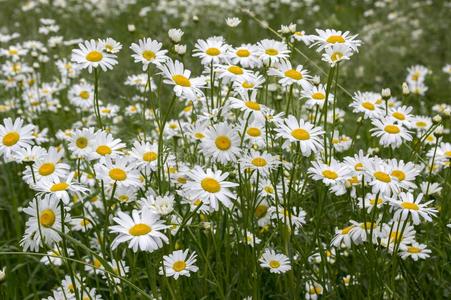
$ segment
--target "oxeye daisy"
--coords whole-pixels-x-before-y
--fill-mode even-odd
[[[233,86],[234,90],[238,93],[245,93],[245,92],[257,90],[263,87],[263,83],[265,82],[265,78],[261,75],[258,73],[249,73],[245,75],[247,76],[241,76],[234,79]]]
[[[404,141],[411,141],[412,137],[407,129],[401,125],[394,122],[389,119],[384,119],[380,120],[376,119],[371,122],[376,127],[369,130],[372,132],[372,136],[379,137],[380,139],[379,141],[382,146],[386,147],[390,147],[394,149],[400,147]]]
[[[59,151],[54,147],[50,147],[48,151],[44,155],[37,159],[33,165],[33,172],[29,169],[25,169],[24,174],[24,180],[31,184],[35,181],[38,182],[43,179],[53,179],[57,180],[60,178],[64,177],[68,174],[70,167],[68,164],[60,162],[63,156],[63,151]]]
[[[229,47],[224,41],[223,37],[212,37],[205,40],[197,40],[194,51],[193,57],[200,57],[202,65],[207,65],[213,63],[219,63],[226,55]]]
[[[322,60],[329,64],[332,68],[333,67],[338,63],[345,60],[349,60],[350,58],[353,54],[353,49],[349,46],[345,44],[335,44],[328,47],[326,47],[324,52],[322,55]]]
[[[415,237],[416,231],[415,233],[414,227],[405,221],[399,222],[391,221],[387,224],[383,224],[382,231],[380,234],[381,239],[381,243],[385,248],[386,246],[391,253],[395,250],[395,243],[400,248],[404,245],[410,244],[415,241]]]
[[[379,94],[370,92],[361,92],[359,91],[353,94],[353,102],[349,105],[353,108],[353,112],[358,113],[364,113],[364,119],[371,119],[380,117],[384,112],[381,105],[383,101],[380,101],[381,97]]]
[[[61,212],[58,206],[59,200],[52,195],[47,194],[42,196],[35,197],[31,202],[28,207],[24,208],[23,212],[30,216],[26,224],[26,228],[24,236],[20,242],[25,252],[29,249],[33,251],[38,251],[40,247],[44,244],[51,246],[60,241],[61,241],[61,237],[57,231],[61,231],[62,227],[61,216]],[[71,220],[67,216],[65,220]]]
[[[94,167],[98,179],[103,180],[107,184],[117,184],[117,186],[121,186],[130,187],[137,186],[141,185],[138,172],[136,171],[134,163],[130,159],[129,157],[119,157],[113,160],[108,157],[103,160],[97,163]]]
[[[205,133],[205,136],[202,140],[201,146],[206,156],[211,157],[216,161],[223,163],[231,162],[235,162],[241,151],[239,147],[240,145],[240,139],[237,132],[229,125],[225,123],[220,123],[212,127],[208,128]]]
[[[291,115],[282,122],[279,122],[278,128],[276,128],[277,133],[277,137],[282,137],[285,141],[282,147],[287,149],[293,143],[298,144],[303,155],[308,157],[313,153],[317,153],[323,150],[323,146],[321,140],[322,136],[324,132],[321,128],[317,127],[310,123],[305,121],[302,119],[298,120],[293,116]]]
[[[285,43],[274,40],[265,39],[260,41],[257,45],[258,49],[259,59],[263,62],[268,65],[272,65],[277,62],[280,62],[281,60],[285,60],[289,58],[290,51]]]
[[[290,86],[293,84],[300,85],[304,89],[311,87],[310,78],[312,77],[308,75],[308,71],[301,65],[294,67],[291,64],[288,60],[282,60],[273,67],[268,70],[268,75],[280,77],[279,82],[282,86]]]
[[[201,167],[197,166],[187,174],[189,178],[188,182],[183,186],[184,191],[193,199],[199,199],[211,205],[212,209],[216,211],[219,210],[219,206],[218,201],[228,208],[232,206],[231,199],[235,199],[235,194],[229,189],[238,185],[236,183],[225,181],[229,174],[219,171],[213,171],[208,168],[205,172]]]
[[[69,148],[72,152],[72,155],[77,158],[85,158],[89,156],[92,151],[92,148],[94,143],[95,133],[95,129],[91,127],[91,128],[76,129],[73,133],[69,140]]]
[[[399,255],[400,255],[402,259],[406,259],[409,257],[416,261],[419,259],[425,259],[429,257],[432,251],[427,248],[427,245],[418,243],[416,242],[411,242],[413,243],[409,245],[403,244],[400,247],[400,251]]]
[[[108,38],[104,39],[100,39],[99,42],[99,43],[104,50],[105,51],[108,53],[110,53],[114,54],[119,52],[122,48],[122,44],[118,42],[112,38]]]
[[[285,255],[280,253],[276,253],[274,250],[270,249],[265,249],[260,258],[259,260],[261,268],[267,268],[269,269],[271,273],[281,274],[291,270],[291,264],[289,258]]]
[[[376,241],[377,237],[379,236],[380,230],[380,225],[377,221],[373,222],[369,221],[363,222],[357,222],[353,220],[350,220],[350,223],[353,225],[351,230],[350,233],[352,240],[357,244],[368,241],[372,242]],[[371,234],[372,232],[372,236],[370,236]]]
[[[241,165],[244,170],[248,169],[257,171],[264,176],[268,175],[271,170],[277,167],[278,162],[277,158],[270,154],[266,152],[260,153],[252,149],[246,156],[240,159]]]
[[[14,151],[31,144],[34,138],[32,134],[34,129],[34,125],[23,125],[24,121],[19,118],[13,121],[10,117],[3,120],[3,124],[4,125],[0,124],[0,154],[8,156]]]
[[[175,199],[173,195],[169,194],[164,195],[160,196],[161,195],[154,195],[150,193],[151,194],[148,194],[146,198],[142,198],[140,202],[141,208],[144,209],[144,208],[149,209],[156,214],[162,216],[170,214],[174,209]]]
[[[331,242],[331,246],[333,246],[337,248],[341,248],[343,245],[348,248],[352,248],[351,247],[353,240],[351,236],[351,231],[354,227],[354,225],[350,225],[345,227],[341,229],[336,229],[335,231],[335,235]]]
[[[379,195],[374,194],[370,193],[368,193],[362,198],[358,198],[358,206],[363,209],[366,209],[369,214],[373,209],[377,207],[378,209],[382,207],[387,200],[386,198]]]
[[[82,83],[74,85],[70,88],[69,93],[69,99],[71,103],[75,106],[82,108],[89,108],[93,106],[94,102],[93,103],[94,95],[94,88],[92,85],[85,82],[82,82]]]
[[[397,177],[391,175],[391,170],[390,166],[379,158],[368,159],[365,165],[365,172],[369,179],[368,183],[372,188],[372,193],[375,194],[379,193],[382,195],[390,195],[393,193],[398,193],[400,189],[399,183]]]
[[[218,79],[221,79],[224,84],[226,84],[237,79],[237,78],[242,77],[246,78],[246,75],[250,74],[249,73],[249,71],[237,65],[231,64],[219,64],[221,65],[217,65],[214,71],[217,75],[216,75]]]
[[[432,217],[436,217],[437,210],[433,208],[428,207],[433,201],[428,201],[422,204],[423,194],[420,194],[415,198],[412,193],[401,192],[396,198],[390,198],[390,204],[395,208],[395,213],[392,219],[399,220],[406,220],[411,214],[414,225],[418,225],[420,222],[420,217],[428,222],[432,221]]]
[[[319,296],[321,296],[323,293],[323,288],[321,284],[314,282],[309,282],[305,284],[305,291],[306,291],[305,295],[305,299],[308,300],[317,300]]]
[[[135,54],[131,55],[134,59],[135,63],[143,63],[143,71],[146,71],[149,65],[150,64],[159,65],[169,59],[166,55],[167,50],[162,50],[162,43],[149,38],[139,39],[138,44],[134,43],[129,48],[134,51]]]
[[[194,265],[197,260],[197,256],[195,252],[191,253],[188,258],[189,249],[183,250],[185,251],[179,250],[175,251],[168,255],[163,257],[163,266],[160,266],[159,270],[159,274],[168,277],[173,277],[177,280],[181,276],[186,276],[190,278],[191,272],[197,272],[199,268]]]
[[[69,204],[71,194],[80,197],[81,194],[86,193],[88,189],[79,184],[72,181],[74,174],[75,173],[71,173],[64,181],[61,176],[61,178],[46,178],[39,181],[33,186],[33,190],[34,189],[43,193],[50,194],[54,195],[56,199],[62,200],[65,205]]]
[[[451,161],[451,143],[440,142],[435,152],[434,149],[430,149],[427,154],[427,157],[432,158],[434,155],[434,151],[435,153],[436,161],[440,162],[441,164],[449,166],[449,165]]]
[[[118,152],[126,146],[122,143],[120,139],[116,139],[109,133],[102,131],[98,131],[100,132],[96,132],[93,143],[92,150],[89,157],[90,160],[98,159],[104,157],[113,157],[117,156],[120,152]]]
[[[263,116],[262,112],[265,108],[265,106],[257,102],[257,91],[255,90],[251,92],[243,92],[239,94],[241,99],[233,97],[229,98],[229,104],[231,108],[239,109],[245,113],[244,117],[246,120],[250,113],[257,119],[263,120]]]
[[[113,250],[123,243],[128,243],[128,248],[132,249],[135,253],[139,250],[143,251],[152,252],[164,246],[163,243],[168,243],[168,237],[161,232],[168,227],[163,221],[158,218],[160,217],[147,209],[141,211],[133,210],[131,217],[123,212],[118,212],[116,217],[113,218],[114,222],[119,225],[110,226],[110,232],[118,234],[111,245]]]
[[[430,117],[424,116],[414,116],[411,120],[411,127],[422,133],[423,133],[429,129],[432,125],[432,121]]]
[[[356,39],[357,35],[351,35],[349,31],[341,32],[343,31],[338,31],[331,29],[322,30],[320,29],[316,29],[317,35],[313,35],[312,38],[314,41],[310,46],[318,46],[318,51],[322,50],[333,45],[343,44],[349,47],[354,51],[357,52],[358,48],[362,43],[361,41]]]
[[[16,161],[24,163],[31,163],[35,162],[39,158],[45,156],[47,153],[46,149],[43,148],[39,146],[33,146],[27,145],[27,146],[20,148],[14,152],[13,156]]]
[[[244,44],[228,51],[228,57],[232,62],[234,64],[238,64],[245,68],[250,68],[252,69],[260,66],[261,62],[258,56],[258,48],[254,45],[248,44]]]
[[[401,187],[405,189],[417,189],[415,182],[416,177],[420,174],[423,169],[423,167],[415,164],[411,162],[406,163],[402,160],[399,161],[395,159],[392,159],[388,161],[389,168],[391,168],[391,175],[397,178]]]
[[[63,262],[63,258],[61,257],[65,256],[63,252],[62,254],[60,250],[58,247],[55,247],[51,250],[47,251],[48,256],[43,256],[40,261],[41,262],[46,265],[50,265],[61,266]],[[73,249],[69,248],[67,248],[67,257],[71,257],[75,254],[74,253]]]
[[[256,145],[259,147],[263,147],[266,143],[265,136],[266,138],[266,132],[265,123],[261,120],[255,119],[254,121],[251,117],[247,123],[247,125],[245,120],[242,121],[239,127],[239,132],[244,132],[244,141],[251,146]]]
[[[396,107],[393,107],[389,108],[388,115],[389,116],[395,121],[399,124],[407,127],[407,128],[411,127],[411,124],[413,116],[411,113],[413,109],[413,107],[409,106],[400,106]]]
[[[164,83],[171,85],[174,85],[174,92],[178,97],[183,96],[191,100],[196,100],[198,96],[202,96],[204,94],[201,90],[205,85],[205,81],[203,77],[194,78],[190,78],[191,71],[185,69],[183,63],[177,61],[168,60],[165,64],[157,66],[161,71],[161,73],[164,77]]]
[[[314,180],[321,180],[325,185],[330,186],[337,196],[346,193],[346,190],[342,184],[351,176],[351,171],[346,164],[340,163],[333,159],[332,159],[329,165],[319,161],[312,162],[312,167],[308,168],[308,172]]]
[[[295,228],[301,228],[306,222],[306,212],[301,208],[297,208],[298,212],[297,213],[292,211],[292,209],[283,207],[284,206],[278,205],[280,206],[273,206],[269,207],[268,212],[270,216],[270,218],[274,220],[277,219],[284,223],[288,226],[292,226]]]
[[[147,170],[153,170],[156,168],[158,155],[158,145],[148,142],[140,141],[142,142],[136,141],[133,143],[133,147],[130,154],[132,158],[136,160],[137,164]]]
[[[71,60],[79,65],[81,69],[88,69],[89,73],[91,73],[93,69],[100,67],[103,71],[111,70],[118,62],[116,58],[116,55],[105,52],[102,43],[101,43],[92,39],[78,44],[79,49],[73,49],[72,52]]]
[[[326,97],[326,86],[321,84],[317,85],[311,85],[304,89],[303,89],[301,93],[302,97],[306,99],[305,105],[309,108],[313,108],[316,106],[322,108],[325,103]],[[329,93],[328,98],[328,103],[332,103],[334,99],[334,95],[331,93]]]
[[[415,65],[410,67],[409,66],[408,71],[407,82],[411,84],[415,84],[424,81],[426,76],[429,72],[429,68],[428,70],[425,66],[419,65]]]

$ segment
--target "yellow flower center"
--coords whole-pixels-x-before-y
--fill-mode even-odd
[[[402,208],[410,210],[414,210],[417,211],[419,210],[419,206],[415,203],[411,202],[405,202],[401,203]]]
[[[252,110],[259,111],[260,111],[261,108],[259,103],[252,101],[246,101],[245,104],[245,106]]]
[[[202,139],[206,136],[202,133],[198,132],[194,134],[194,137],[197,139]]]
[[[313,98],[311,99],[318,100],[324,100],[325,98],[325,97],[324,93],[320,92],[316,92],[314,93],[313,93],[311,97]]]
[[[327,42],[332,44],[339,43],[344,43],[345,41],[345,39],[340,35],[333,35],[329,36],[326,40]]]
[[[185,261],[180,261],[182,260],[174,262],[172,267],[174,271],[179,272],[183,271],[186,267],[186,265]]]
[[[112,153],[112,151],[110,147],[106,145],[102,145],[98,147],[97,147],[96,151],[98,154],[103,156],[108,155]]]
[[[272,268],[279,268],[281,264],[280,263],[280,262],[275,260],[272,260],[269,262],[269,266]]]
[[[334,62],[338,61],[344,56],[342,52],[336,51],[337,52],[333,52],[330,57],[330,59]]]
[[[224,151],[228,150],[231,146],[231,140],[226,136],[225,136],[221,135],[223,136],[218,136],[215,141],[215,144],[217,148],[223,151]]]
[[[271,186],[265,186],[264,188],[265,192],[270,193],[268,194],[273,194],[274,192],[274,188]]]
[[[216,56],[220,54],[221,54],[221,52],[218,48],[212,47],[213,48],[208,48],[205,53],[210,56]]]
[[[197,199],[192,203],[196,206],[200,206],[202,203],[203,202],[199,199]]]
[[[129,199],[130,198],[126,195],[121,195],[117,198],[122,202],[127,202]]]
[[[146,51],[143,51],[142,56],[148,61],[149,61],[153,60],[156,56],[156,54],[152,51],[148,50],[144,50]]]
[[[88,141],[85,137],[81,137],[77,139],[75,143],[78,148],[82,149],[86,148],[88,144]]]
[[[392,176],[396,177],[399,181],[403,181],[404,180],[406,176],[404,172],[400,170],[394,170],[393,172],[392,170],[391,176]]]
[[[322,170],[322,175],[327,178],[329,179],[333,179],[333,180],[337,178],[338,178],[338,174],[335,172],[331,170],[324,170],[323,172]]]
[[[51,188],[50,187],[50,191],[55,192],[62,191],[66,190],[69,186],[70,185],[65,182],[63,182],[59,183],[53,184]]]
[[[384,172],[380,171],[376,171],[373,175],[377,180],[387,183],[391,182],[391,178],[390,175]]]
[[[191,84],[190,80],[186,77],[182,75],[178,74],[179,75],[174,75],[172,78],[175,83],[180,86],[186,87],[190,87],[191,85]]]
[[[374,198],[372,200],[371,198],[369,202],[372,206],[376,205],[376,199]],[[382,204],[383,200],[380,198],[379,197],[377,201],[377,205],[378,205]]]
[[[400,132],[400,130],[398,126],[394,125],[387,125],[384,127],[384,131],[390,134],[396,134]]]
[[[350,226],[346,227],[341,230],[341,234],[343,235],[347,234],[352,230],[353,226]]]
[[[376,225],[376,223],[370,222],[363,222],[365,223],[361,223],[360,226],[361,228],[366,230],[374,228]]]
[[[301,80],[303,77],[303,75],[299,72],[297,70],[291,69],[284,72],[284,74],[285,76],[290,78],[294,80]]]
[[[242,75],[243,73],[243,69],[238,66],[234,65],[229,67],[228,68],[227,70],[232,73],[236,75]]]
[[[136,224],[129,229],[129,234],[133,235],[134,236],[139,236],[147,234],[152,231],[152,228],[146,224],[140,223],[138,224]]]
[[[201,187],[206,191],[210,193],[216,193],[220,191],[221,187],[219,183],[216,179],[209,177],[205,177],[201,182]]]
[[[357,163],[354,167],[355,171],[362,171],[363,169],[363,164],[359,162],[360,163]]]
[[[261,132],[259,128],[251,127],[247,129],[247,134],[253,137],[257,137],[261,135]]]
[[[271,48],[269,48],[265,50],[265,53],[270,56],[275,56],[279,54],[277,53],[279,53],[277,49]]]
[[[361,106],[368,110],[372,111],[375,110],[375,106],[372,102],[366,101],[362,103]]]
[[[38,173],[42,176],[47,176],[53,173],[55,169],[55,165],[52,163],[46,163],[42,164],[38,171]]]
[[[253,159],[252,160],[251,162],[254,166],[259,167],[263,167],[267,165],[267,161],[262,157],[257,157]]]
[[[249,51],[246,49],[240,49],[236,51],[236,55],[240,57],[248,57],[250,55],[250,51]]]
[[[268,208],[266,205],[262,204],[261,204],[257,206],[255,210],[255,216],[258,218],[260,218],[266,215]]]
[[[82,91],[82,93],[81,91],[79,95],[82,99],[86,100],[88,99],[90,95],[88,91]]]
[[[150,151],[143,154],[143,160],[147,162],[150,162],[156,160],[158,156],[156,152]]]
[[[127,173],[123,170],[119,168],[114,168],[110,170],[109,173],[110,178],[116,181],[124,181],[127,177]]]
[[[451,157],[451,150],[447,151],[444,153],[446,155],[444,156]]]
[[[44,209],[40,214],[39,220],[41,225],[47,228],[51,227],[55,222],[56,217],[54,212],[50,209]]]
[[[254,84],[247,81],[245,81],[242,83],[242,87],[246,89],[250,89],[254,87]]]
[[[93,259],[93,265],[96,266],[94,267],[98,269],[99,268],[102,266],[101,262],[96,258]]]
[[[308,140],[310,139],[310,135],[309,132],[301,128],[297,128],[297,129],[292,130],[291,134],[295,139],[300,140]]]
[[[95,50],[90,52],[86,55],[86,59],[91,62],[98,62],[102,60],[103,56],[104,55],[100,52]]]
[[[2,142],[4,145],[9,147],[14,145],[19,141],[20,137],[19,133],[15,131],[11,131],[13,132],[10,132],[3,136]]]
[[[309,290],[309,294],[314,295],[312,294],[320,295],[321,293],[321,288],[317,286],[315,287],[311,287]]]
[[[393,117],[397,119],[403,121],[401,120],[405,120],[405,115],[399,112],[394,112],[392,115]]]
[[[426,122],[422,121],[418,121],[417,123],[416,121],[416,126],[422,128],[426,127],[427,126]]]
[[[422,249],[417,247],[411,246],[410,245],[407,249],[407,252],[412,253],[421,253],[422,250],[420,250]]]

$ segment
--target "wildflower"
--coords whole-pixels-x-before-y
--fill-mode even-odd
[[[79,65],[81,69],[88,69],[89,73],[91,73],[93,69],[100,67],[103,71],[112,70],[114,65],[115,65],[119,62],[116,59],[116,55],[105,52],[104,45],[100,42],[92,39],[78,44],[79,49],[72,49],[72,55],[71,60]]]
[[[159,269],[159,274],[168,277],[173,277],[177,280],[181,276],[186,276],[190,278],[191,272],[197,272],[199,268],[194,265],[197,260],[197,256],[194,251],[188,258],[189,249],[183,250],[185,251],[179,250],[175,251],[168,255],[163,257],[163,268],[161,265]]]
[[[259,260],[260,264],[261,267],[265,268],[269,268],[271,273],[275,273],[278,274],[287,272],[287,271],[291,270],[291,265],[289,259],[286,255],[278,253],[277,253],[273,250],[269,249],[265,249],[262,255]]]

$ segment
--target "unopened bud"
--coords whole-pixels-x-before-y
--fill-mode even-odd
[[[317,75],[315,75],[312,80],[313,84],[315,85],[319,85],[320,83],[320,77]]]
[[[405,81],[402,85],[402,91],[403,95],[408,95],[410,92],[409,88],[406,82]]]
[[[383,88],[381,94],[384,100],[388,100],[391,96],[391,90],[389,88],[385,88],[384,90]]]
[[[440,123],[442,121],[442,117],[439,115],[435,115],[432,120],[433,120],[434,123]]]

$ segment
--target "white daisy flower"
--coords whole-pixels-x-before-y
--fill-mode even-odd
[[[159,270],[159,274],[168,277],[173,277],[177,280],[181,276],[186,276],[190,278],[191,272],[197,272],[199,268],[194,265],[197,260],[197,256],[195,252],[191,253],[188,258],[189,249],[183,250],[177,250],[166,256],[163,256],[163,266],[160,266]]]
[[[270,272],[273,273],[279,274],[284,273],[290,270],[291,270],[291,264],[289,259],[286,255],[278,253],[271,249],[265,249],[262,255],[259,260],[261,268],[269,268]]]
[[[129,48],[134,51],[135,54],[131,55],[134,59],[135,63],[143,63],[143,71],[146,71],[149,66],[149,64],[153,64],[159,66],[170,58],[166,57],[167,50],[161,50],[163,44],[149,38],[139,39],[138,44],[134,43]]]
[[[116,55],[105,52],[103,44],[92,39],[78,44],[79,49],[73,49],[72,52],[71,60],[79,65],[81,69],[88,69],[89,73],[91,73],[93,69],[100,67],[103,71],[111,70],[118,62],[116,58]]]

